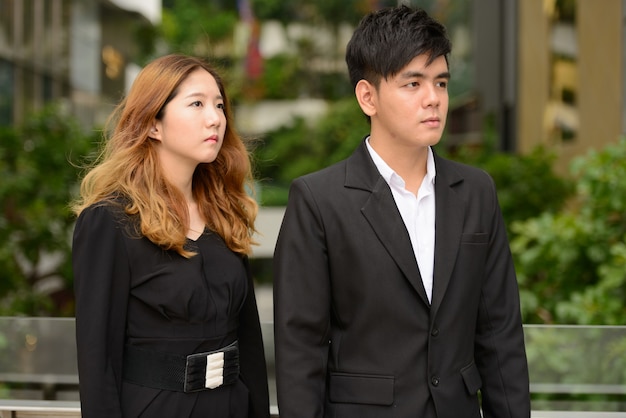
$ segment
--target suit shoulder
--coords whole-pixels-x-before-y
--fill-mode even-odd
[[[441,173],[449,173],[471,183],[480,183],[493,184],[493,180],[490,174],[483,169],[478,167],[445,158],[438,157],[436,161],[437,167],[437,176]]]
[[[319,170],[306,174],[294,179],[294,183],[304,183],[311,187],[327,187],[333,184],[343,185],[343,180],[345,179],[346,159],[338,162]]]

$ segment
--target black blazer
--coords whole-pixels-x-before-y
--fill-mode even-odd
[[[492,179],[483,171],[435,156],[436,235],[432,305],[428,302],[408,234],[387,182],[381,177],[363,142],[350,158],[318,172],[294,180],[275,252],[274,318],[278,400],[281,418],[334,417],[382,418],[386,417],[455,418],[480,418],[479,390],[484,418],[530,417],[529,384],[517,283],[505,229]]]

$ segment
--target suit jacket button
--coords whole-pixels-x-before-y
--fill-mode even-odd
[[[431,332],[431,336],[436,337],[439,335],[439,329],[437,328],[433,328]]]
[[[431,380],[432,385],[434,386],[438,386],[440,382],[439,378],[437,377],[432,377]]]

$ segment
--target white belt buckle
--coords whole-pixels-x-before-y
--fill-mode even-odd
[[[222,385],[224,380],[223,376],[224,368],[224,352],[219,352],[207,355],[207,362],[205,380],[205,387],[210,389],[214,389]]]

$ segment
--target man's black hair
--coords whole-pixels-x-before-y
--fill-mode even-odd
[[[365,79],[378,87],[381,78],[387,78],[396,74],[418,55],[429,54],[428,65],[440,56],[444,56],[447,62],[451,47],[451,43],[447,36],[447,31],[443,25],[428,15],[424,10],[411,8],[405,5],[395,7],[385,8],[367,15],[360,22],[347,46],[346,53],[346,60],[351,82],[354,88],[360,79]]]

